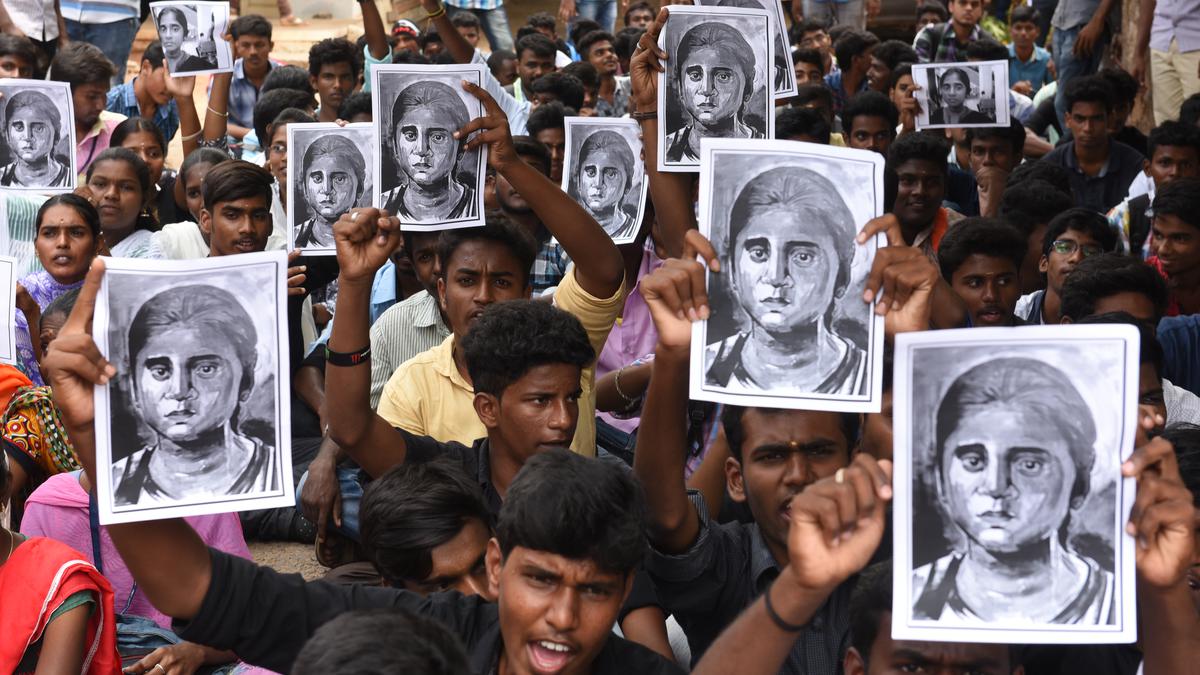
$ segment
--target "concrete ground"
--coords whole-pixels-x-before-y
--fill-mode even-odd
[[[287,542],[249,542],[249,548],[255,562],[269,567],[283,573],[300,573],[307,581],[321,578],[327,570],[316,561],[313,545]]]

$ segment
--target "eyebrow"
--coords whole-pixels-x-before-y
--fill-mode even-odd
[[[905,659],[920,665],[939,663],[933,658],[917,650],[905,648],[894,648],[892,655],[892,659]],[[961,661],[955,661],[949,665],[959,668],[985,668],[1000,669],[1004,664],[993,658],[984,656]]]
[[[771,450],[779,450],[805,452],[809,452],[814,450],[837,449],[839,445],[833,439],[825,438],[817,438],[807,442],[794,444],[787,442],[781,442],[769,443],[758,446],[753,449],[752,453],[756,453]]]

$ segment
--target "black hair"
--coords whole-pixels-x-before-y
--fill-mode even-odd
[[[879,38],[872,33],[863,30],[853,29],[848,29],[834,42],[834,54],[839,68],[844,71],[849,70],[852,64],[853,57],[860,55],[879,44]]]
[[[1073,78],[1067,81],[1063,88],[1063,95],[1066,102],[1066,109],[1069,114],[1076,103],[1094,103],[1102,105],[1106,111],[1111,111],[1116,95],[1108,81],[1099,74]]]
[[[1049,255],[1054,241],[1070,230],[1086,233],[1096,240],[1103,252],[1109,252],[1115,249],[1118,237],[1104,216],[1087,208],[1079,207],[1074,207],[1059,214],[1049,221],[1043,241],[1042,250],[1043,255]]]
[[[829,30],[829,22],[822,19],[814,18],[806,18],[798,23],[794,23],[789,30],[789,41],[794,44],[799,44],[804,34],[819,31],[828,34]]]
[[[602,571],[630,575],[642,561],[647,551],[645,498],[640,485],[627,470],[605,461],[582,456],[565,449],[555,449],[540,453],[526,461],[510,486],[500,512],[496,534],[502,553],[506,557],[517,547],[559,555],[570,559],[590,561]]]
[[[1151,206],[1154,216],[1172,215],[1193,228],[1200,229],[1200,178],[1179,178],[1168,183],[1157,190]]]
[[[797,88],[797,92],[793,99],[795,106],[804,106],[814,102],[818,102],[826,109],[832,111],[833,101],[831,90],[823,83],[810,83],[802,85]]]
[[[341,63],[349,63],[352,75],[356,80],[361,71],[360,53],[350,41],[345,38],[338,37],[336,38],[327,38],[315,44],[310,48],[308,58],[308,67],[310,75],[314,77],[318,76],[323,66]]]
[[[1006,188],[1002,195],[999,214],[1028,238],[1038,226],[1048,224],[1055,216],[1075,206],[1072,197],[1044,180],[1029,180]]]
[[[944,138],[930,134],[916,133],[903,135],[898,138],[890,145],[886,164],[888,172],[894,174],[900,166],[911,160],[922,160],[931,163],[944,175],[948,173],[948,145]]]
[[[1015,157],[1019,159],[1022,155],[1026,138],[1025,128],[1019,121],[1014,118],[1007,127],[967,128],[966,133],[966,141],[968,146],[975,140],[1000,140],[1005,141],[1010,145]]]
[[[428,65],[432,64],[430,58],[419,52],[409,50],[395,53],[394,52],[391,63],[397,63],[413,65]]]
[[[859,574],[851,593],[849,608],[850,637],[851,645],[859,654],[862,659],[867,659],[879,634],[883,617],[892,611],[893,570],[891,560],[869,565]]]
[[[314,116],[303,110],[296,108],[289,108],[280,112],[276,117],[267,127],[267,139],[262,143],[262,147],[269,148],[272,138],[278,129],[289,124],[296,123],[312,123],[317,121]]]
[[[536,32],[518,40],[515,50],[519,60],[524,51],[531,51],[535,56],[540,58],[553,57],[557,51],[557,47],[554,42],[544,35]]]
[[[591,32],[604,29],[599,23],[591,19],[577,18],[570,27],[568,31],[568,36],[571,42],[577,46],[584,36]]]
[[[267,169],[241,160],[234,160],[218,164],[209,171],[202,184],[203,203],[206,210],[212,212],[218,203],[234,201],[247,198],[262,197],[269,206],[272,200],[272,189],[273,177]]]
[[[589,62],[583,61],[578,61],[570,64],[559,71],[564,74],[573,76],[580,80],[586,91],[595,91],[599,85],[599,78],[598,71]]]
[[[956,224],[947,231],[940,244],[937,254],[942,277],[949,283],[953,275],[970,256],[977,255],[1006,259],[1013,263],[1015,270],[1020,270],[1027,248],[1027,239],[1022,233],[1000,218],[971,217],[963,220]]]
[[[367,557],[389,585],[402,588],[404,581],[419,582],[428,578],[432,571],[432,550],[455,537],[472,520],[477,520],[490,530],[491,517],[478,482],[466,473],[460,463],[440,459],[429,462],[400,464],[366,486],[360,507],[361,539]]]
[[[1040,27],[1041,23],[1041,16],[1039,11],[1035,8],[1031,6],[1022,4],[1014,7],[1011,13],[1009,22],[1010,26],[1019,22],[1032,23]]]
[[[462,341],[462,348],[475,393],[486,393],[501,398],[506,388],[538,366],[566,364],[583,369],[595,359],[595,352],[582,325],[575,316],[540,300],[514,300],[489,305],[478,318]]]
[[[101,229],[99,214],[94,205],[86,199],[74,193],[63,193],[52,196],[43,203],[36,214],[35,223],[35,238],[47,211],[54,206],[66,206],[75,210],[82,218],[94,237],[99,237]]]
[[[1200,508],[1200,426],[1187,423],[1173,423],[1165,428],[1161,435],[1165,439],[1173,444],[1180,474],[1185,487],[1192,493],[1193,503],[1196,508]]]
[[[478,17],[470,12],[457,12],[457,10],[451,18],[452,25],[458,28],[465,28],[472,27],[482,31],[482,25]]]
[[[58,49],[50,64],[48,79],[68,83],[72,88],[92,84],[102,84],[107,88],[118,70],[98,47],[83,41],[72,41],[65,46]]]
[[[497,49],[492,52],[487,59],[487,65],[490,71],[495,74],[499,71],[504,62],[512,60],[516,60],[516,54],[509,50]]]
[[[261,147],[266,148],[270,145],[270,127],[275,120],[284,111],[290,109],[304,109],[310,107],[313,101],[312,95],[306,92],[290,89],[276,89],[260,95],[259,99],[254,106],[252,120],[254,129]]]
[[[530,89],[535,95],[544,93],[553,95],[565,106],[577,110],[583,106],[585,95],[584,87],[581,81],[576,77],[558,72],[550,72],[536,80],[530,85]]]
[[[775,123],[775,138],[782,140],[788,140],[800,135],[812,137],[819,143],[828,145],[830,141],[831,131],[831,126],[822,114],[814,110],[806,108],[784,108],[777,113]]]
[[[627,25],[631,14],[635,11],[644,10],[648,11],[653,15],[657,15],[658,9],[653,5],[645,0],[639,0],[629,4],[623,16],[623,22]]]
[[[4,33],[0,35],[0,56],[12,55],[25,61],[36,71],[39,62],[37,46],[25,35],[12,35]]]
[[[1190,147],[1200,155],[1200,129],[1193,125],[1188,125],[1175,120],[1169,120],[1152,129],[1148,135],[1146,158],[1152,161],[1157,148],[1164,146],[1177,147]]]
[[[296,65],[284,65],[273,68],[267,75],[260,90],[260,97],[265,94],[276,89],[290,89],[305,92],[314,97],[316,92],[312,84],[308,71]]]
[[[1118,293],[1139,293],[1150,299],[1154,309],[1154,324],[1166,310],[1166,283],[1156,270],[1138,259],[1116,253],[1104,253],[1082,259],[1068,275],[1062,286],[1060,314],[1075,321],[1094,314],[1097,302]]]
[[[792,53],[793,63],[806,63],[815,66],[823,71],[824,65],[822,56],[819,50],[808,48],[796,48]]]
[[[418,39],[418,43],[422,51],[425,50],[428,45],[435,42],[440,44],[444,44],[444,42],[437,30],[436,26],[431,24]]]
[[[1200,122],[1200,93],[1192,95],[1185,99],[1180,108],[1179,115],[1179,121],[1190,126],[1197,126]]]
[[[906,76],[911,78],[912,74],[912,63],[902,63],[893,68],[889,77],[888,88],[889,92],[896,88],[901,78]]]
[[[613,43],[613,47],[619,59],[630,60],[641,38],[644,34],[646,30],[632,27],[628,27],[619,31],[616,35]]]
[[[1115,96],[1114,101],[1130,105],[1136,100],[1140,86],[1138,82],[1130,73],[1119,67],[1105,67],[1098,72],[1098,76],[1107,82]]]
[[[973,61],[1006,60],[1009,58],[1008,49],[1005,45],[990,37],[985,35],[979,39],[969,42],[966,48],[966,60]]]
[[[152,69],[157,69],[164,66],[165,55],[160,41],[156,40],[146,46],[141,57],[141,61],[146,61],[150,63]]]
[[[573,115],[575,111],[569,111],[563,103],[558,101],[554,101],[539,106],[530,112],[526,126],[529,135],[534,138],[543,130],[556,128],[565,129],[565,117]]]
[[[1139,353],[1139,364],[1151,364],[1155,370],[1156,379],[1162,380],[1164,354],[1154,326],[1139,321],[1137,317],[1122,311],[1093,314],[1079,318],[1071,317],[1076,324],[1119,324],[1132,325],[1138,329],[1140,338]]]
[[[452,54],[448,51],[443,51],[436,54],[432,57],[431,62],[434,65],[457,65],[457,62]]]
[[[438,255],[443,277],[448,273],[448,264],[453,255],[460,246],[471,241],[487,241],[506,247],[517,260],[522,270],[527,276],[520,282],[523,287],[529,284],[528,276],[531,271],[538,252],[538,245],[526,228],[512,221],[498,211],[486,213],[485,226],[447,230],[442,233],[438,245]]]
[[[1037,180],[1044,182],[1063,193],[1071,197],[1074,204],[1070,172],[1062,166],[1049,162],[1033,161],[1020,164],[1010,173],[1005,186],[1006,192],[1025,182]]]
[[[555,31],[557,27],[557,20],[555,16],[549,12],[541,11],[530,15],[527,19],[525,25],[535,29],[548,28]]]
[[[178,175],[178,180],[182,181],[185,188],[188,173],[197,165],[206,164],[213,166],[233,159],[226,152],[209,147],[200,147],[188,154],[181,166]]]
[[[919,61],[918,56],[909,43],[897,40],[887,40],[877,45],[872,52],[872,56],[878,59],[891,70],[903,63],[913,63]]]
[[[265,17],[255,14],[246,14],[235,19],[230,25],[230,32],[234,40],[238,39],[243,35],[261,37],[271,40],[273,36],[272,24]]]
[[[939,23],[946,23],[949,19],[949,13],[945,5],[938,0],[924,0],[917,5],[915,17],[918,19],[924,14],[932,12],[937,14],[939,18]]]
[[[840,427],[846,441],[848,451],[853,449],[858,440],[861,423],[861,416],[857,414],[816,411],[796,411],[785,409],[758,407],[745,407],[726,404],[723,409],[721,420],[731,456],[739,462],[742,461],[743,444],[745,439],[745,432],[743,426],[744,414],[749,410],[755,410],[764,415],[776,415],[797,412],[803,412],[811,414],[833,414],[839,416]]]
[[[465,649],[459,637],[438,621],[397,608],[346,611],[316,630],[297,655],[291,671],[295,675],[320,675],[337,672],[358,675],[391,675],[395,673],[420,673],[424,675],[456,675],[471,671]]]
[[[514,149],[519,157],[545,175],[550,175],[552,163],[550,152],[546,145],[529,136],[513,136]]]
[[[580,41],[576,43],[576,48],[581,57],[586,61],[588,58],[588,53],[592,47],[598,43],[606,41],[611,44],[615,42],[615,36],[608,32],[603,30],[588,32]]]
[[[858,117],[879,117],[886,121],[888,129],[894,130],[899,122],[899,111],[889,98],[884,94],[873,90],[869,90],[858,93],[850,99],[843,109],[841,116],[843,129],[846,131],[847,135],[852,131],[854,119]]]
[[[142,192],[142,207],[135,222],[135,229],[141,229],[154,231],[160,228],[156,216],[148,207],[153,201],[155,194],[155,185],[151,180],[149,167],[139,155],[128,149],[117,146],[108,148],[97,155],[87,169],[85,176],[85,181],[90,182],[95,170],[101,163],[110,161],[123,162],[132,168]]]
[[[80,294],[81,288],[73,288],[58,296],[54,299],[42,310],[39,323],[39,330],[44,322],[47,317],[57,315],[68,317],[72,312]]]
[[[356,116],[362,114],[373,115],[371,91],[358,91],[346,97],[338,111],[338,117],[343,120],[349,121]]]
[[[110,137],[110,147],[120,147],[131,134],[142,132],[150,134],[158,144],[165,158],[167,151],[167,142],[161,129],[150,120],[137,116],[123,120],[113,130]]]

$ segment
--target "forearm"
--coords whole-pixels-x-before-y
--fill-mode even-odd
[[[193,97],[189,95],[175,97],[178,109],[180,121],[180,136],[185,157],[198,147],[198,139],[201,131],[201,127]],[[175,185],[181,186],[184,181],[178,180]]]
[[[199,645],[204,655],[204,659],[203,663],[206,665],[219,665],[232,663],[238,660],[237,655],[231,651],[224,651],[201,645]]]
[[[107,531],[134,580],[155,608],[167,615],[180,620],[189,620],[198,614],[210,585],[212,573],[210,556],[207,546],[186,521],[176,518],[107,526]]]
[[[625,396],[637,399],[646,391],[652,370],[652,363],[642,363],[634,366],[627,366],[607,374],[596,381],[596,410],[603,412],[624,412],[631,406]],[[620,379],[619,388],[617,384],[618,375]]]
[[[1049,153],[1054,147],[1048,142],[1040,137],[1030,129],[1026,128],[1026,136],[1023,148],[1023,155],[1028,158],[1033,159],[1038,159]]]
[[[442,11],[440,15],[431,20],[443,42],[444,46],[458,64],[467,64],[473,62],[475,50],[458,31],[453,24],[447,12]]]
[[[15,30],[15,26],[3,3],[0,3],[0,32],[10,33]]]
[[[250,133],[252,129],[236,125],[231,123],[227,123],[227,131],[228,135],[240,140],[244,139],[246,135]]]
[[[959,328],[966,326],[967,316],[967,310],[961,298],[955,293],[945,281],[939,280],[936,285],[933,292],[931,311],[931,319],[932,327],[936,329]]]
[[[379,13],[378,8],[374,0],[360,0],[359,3],[362,13],[364,32],[368,49],[372,57],[378,60],[385,58],[388,54],[390,49],[382,18]]]
[[[691,490],[698,490],[704,497],[711,520],[717,520],[723,502],[726,488],[726,478],[724,469],[729,453],[728,441],[722,428],[718,433],[717,437],[708,449],[700,465],[687,482],[687,488]]]
[[[620,288],[624,275],[624,260],[610,237],[588,212],[547,177],[518,158],[502,168],[500,172],[518,193],[523,196],[541,221],[556,238],[575,264],[575,273],[580,284],[590,295],[600,298],[611,298]]]
[[[1184,581],[1169,589],[1156,588],[1139,581],[1137,593],[1141,623],[1139,634],[1141,638],[1144,656],[1143,675],[1172,675],[1178,673],[1191,672],[1200,658],[1200,616],[1193,605],[1188,586]]]
[[[651,649],[674,663],[675,657],[669,641],[665,623],[666,617],[663,610],[659,607],[651,605],[632,610],[621,623],[621,629],[626,639]]]
[[[635,473],[645,487],[652,543],[664,553],[678,553],[687,550],[696,539],[700,527],[698,514],[688,499],[684,477],[685,463],[689,360],[687,350],[670,350],[659,347],[656,355],[638,434],[634,465]]]
[[[1109,14],[1117,4],[1115,0],[1102,0],[1095,15],[1093,16],[1092,21],[1097,21],[1102,23],[1106,21]]]
[[[650,197],[654,205],[657,223],[663,240],[658,242],[672,258],[682,254],[684,237],[687,231],[696,227],[691,196],[692,174],[659,172],[657,166],[658,144],[658,121],[652,118],[641,122],[644,150],[644,165],[649,184]]]
[[[736,672],[742,675],[773,675],[780,670],[797,639],[797,633],[785,631],[778,626],[767,613],[764,597],[760,597],[731,624],[711,645],[693,671],[693,675],[715,675]],[[832,590],[814,590],[802,589],[790,580],[789,569],[785,569],[766,592],[770,594],[772,606],[785,622],[795,625],[806,625],[820,608]]]
[[[206,109],[203,138],[209,142],[218,140],[226,136],[228,121],[228,108],[229,92],[232,79],[232,72],[215,74]]]
[[[1154,12],[1156,8],[1156,0],[1140,0],[1139,5],[1139,13],[1137,25],[1137,34],[1134,54],[1138,57],[1144,57],[1148,53],[1150,36]]]
[[[295,392],[308,407],[314,411],[319,411],[325,401],[325,380],[323,372],[319,369],[309,364],[301,367],[293,378],[293,388]]]

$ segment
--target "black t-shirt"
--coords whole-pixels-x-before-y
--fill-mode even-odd
[[[289,672],[300,649],[320,626],[344,612],[380,608],[400,608],[439,620],[463,640],[473,674],[489,675],[501,648],[500,623],[497,606],[476,596],[464,596],[456,592],[438,593],[425,597],[400,589],[352,585],[339,585],[322,581],[306,582],[297,574],[286,575],[210,548],[213,576],[199,612],[191,622],[175,622],[174,629],[184,640],[235,652],[243,662],[283,673]],[[653,651],[613,635],[608,637],[592,668],[593,675],[675,674],[683,671]]]

